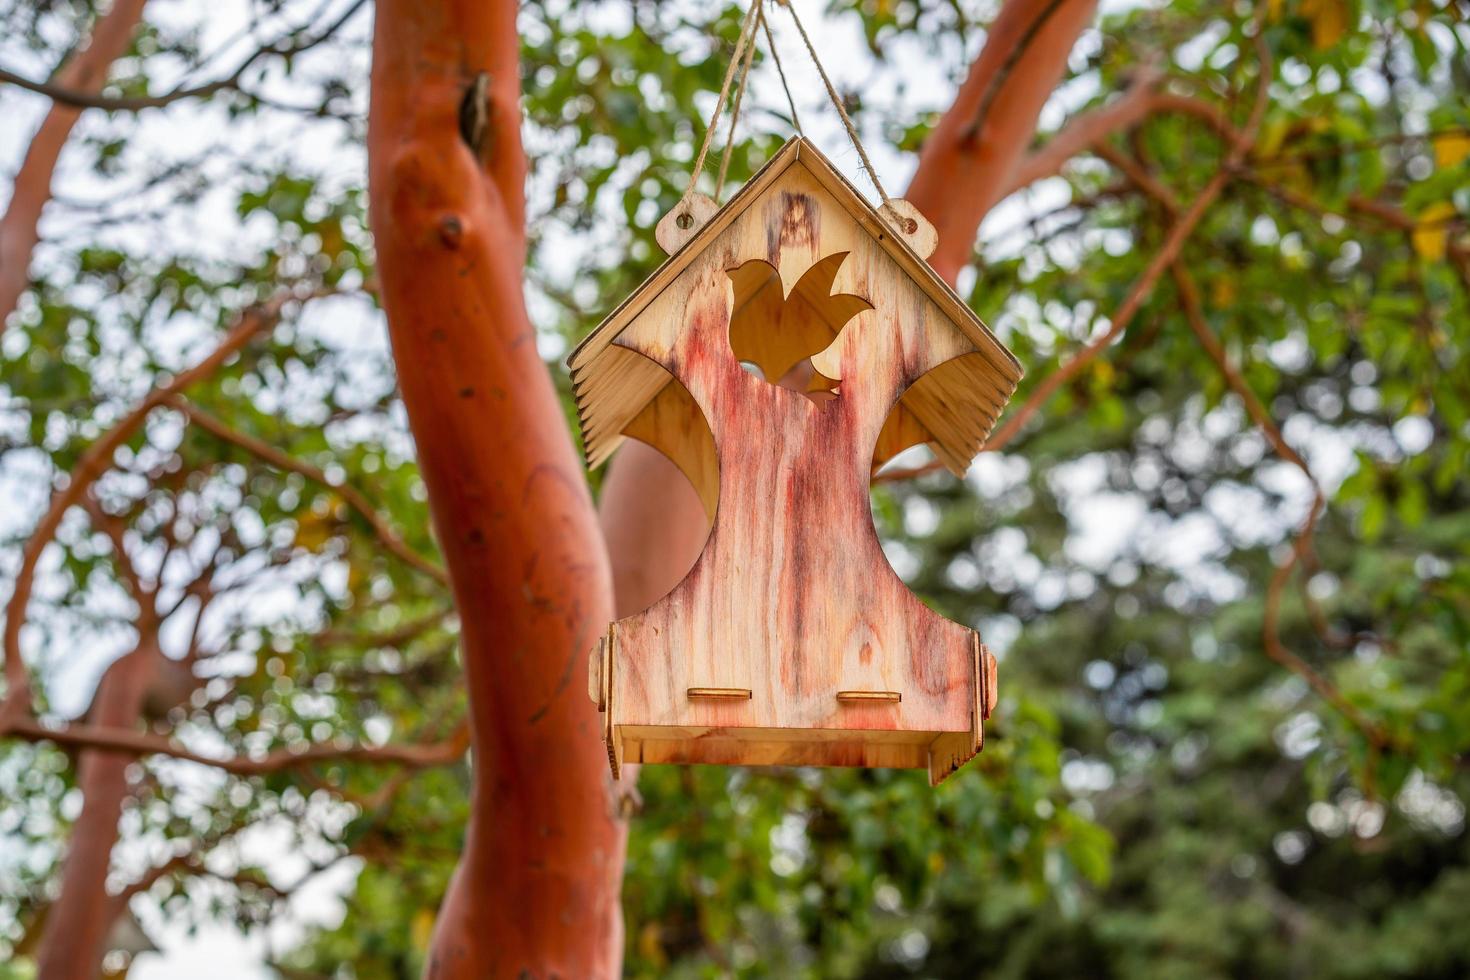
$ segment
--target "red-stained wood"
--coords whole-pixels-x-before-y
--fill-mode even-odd
[[[1052,12],[1006,71],[1001,71],[1042,8],[1028,0],[1008,0],[998,16],[963,88],[926,143],[906,199],[935,221],[939,247],[928,258],[937,273],[951,285],[968,261],[979,226],[990,209],[1011,191],[1036,129],[1038,112],[1065,70],[1066,59],[1078,35],[1090,21],[1095,4],[1086,0],[1068,0]],[[641,609],[677,585],[699,552],[706,535],[705,515],[694,490],[673,463],[648,446],[627,442],[603,482],[603,525],[613,559],[620,617]],[[894,412],[882,433],[875,454],[885,459],[922,439],[923,429],[908,413]],[[982,99],[989,99],[989,108],[972,140],[966,135]],[[987,699],[994,704],[994,658],[988,656],[984,665],[991,674]]]
[[[905,198],[935,222],[940,246],[928,259],[942,279],[953,285],[960,270],[967,265],[980,223],[996,203],[1016,188],[1041,107],[1065,70],[1067,56],[1081,31],[1089,24],[1093,2],[1069,0],[1049,16],[1046,31],[1038,31],[1004,79],[996,78],[1025,30],[1042,7],[1032,0],[1006,0],[963,87],[926,144]],[[626,442],[603,480],[601,504],[604,530],[612,555],[619,616],[639,610],[674,586],[688,570],[703,543],[706,529],[697,495],[675,465],[646,445]],[[911,416],[901,412],[892,416],[877,451],[885,459],[918,442],[921,430]],[[960,140],[992,80],[1004,83],[993,100],[983,127],[974,140]],[[1047,154],[1045,169],[1024,174],[1030,179],[1055,172],[1061,162],[1055,152]]]
[[[619,972],[622,934],[618,896],[626,835],[609,791],[596,711],[583,696],[585,653],[612,611],[608,569],[586,484],[522,301],[525,163],[519,135],[517,5],[506,0],[427,3],[387,0],[377,7],[369,132],[370,195],[383,303],[436,532],[456,595],[472,728],[473,799],[463,855],[438,918],[427,971],[428,977],[613,977]],[[486,95],[464,107],[479,145],[469,147],[459,128],[465,93],[479,89]]]
[[[794,138],[768,162],[722,210],[711,217],[692,239],[578,346],[569,359],[588,465],[596,466],[610,455],[628,433],[628,425],[674,379],[656,360],[634,356],[611,340],[686,271],[707,246],[772,186],[788,179],[788,170],[805,172],[821,197],[854,217],[869,242],[888,255],[897,268],[973,344],[968,351],[959,351],[949,369],[923,375],[905,395],[875,444],[871,465],[874,470],[895,453],[918,442],[929,442],[939,458],[957,474],[962,474],[1010,395],[1020,371],[1016,362],[912,248],[906,235],[924,250],[932,246],[928,221],[904,221],[901,213],[881,218],[808,140]],[[736,324],[731,339],[738,356],[780,376],[795,354],[786,338],[752,346],[755,329],[747,330]],[[748,270],[735,272],[736,303],[743,304],[747,298],[765,306],[770,275]],[[797,276],[809,272],[803,267],[790,276],[783,269],[778,292],[783,297],[795,290],[795,310],[810,311]],[[829,387],[819,376],[823,367],[813,358],[797,388]],[[747,315],[746,320],[757,325],[770,318],[768,312]],[[788,327],[778,322],[772,328],[783,338],[792,334]],[[839,260],[835,252],[821,257],[826,264]],[[833,329],[829,323],[816,328],[818,334]],[[896,230],[894,221],[914,226]],[[779,378],[785,385],[796,378]]]
[[[51,199],[51,181],[59,157],[82,110],[58,103],[51,106],[30,143],[13,183],[11,199],[0,222],[0,334],[28,282],[28,270],[33,249],[38,241],[38,222],[45,206]],[[127,50],[142,14],[145,0],[115,0],[110,9],[98,19],[88,44],[61,68],[54,80],[60,87],[93,94],[101,89],[111,64]]]
[[[718,463],[718,501],[709,538],[688,576],[650,608],[615,623],[595,654],[592,692],[606,710],[604,727],[615,772],[622,762],[698,762],[919,767],[941,779],[979,749],[986,672],[975,633],[930,611],[899,581],[883,554],[872,523],[867,491],[875,444],[898,400],[945,365],[966,365],[951,402],[933,389],[925,419],[977,416],[986,428],[1020,376],[1014,361],[854,195],[844,195],[825,161],[798,140],[694,239],[571,357],[584,426],[622,417],[650,392],[634,354],[666,370],[707,422]],[[785,375],[806,360],[815,382],[798,392],[764,379]],[[994,402],[965,401],[992,390]],[[741,368],[749,360],[763,375]]]

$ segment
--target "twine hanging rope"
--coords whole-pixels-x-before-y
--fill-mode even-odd
[[[732,104],[729,128],[718,171],[714,197],[717,202],[721,195],[735,143],[735,135],[743,97],[750,77],[756,46],[753,32],[748,44],[738,86]],[[757,12],[757,20],[761,20],[759,0],[755,0],[754,8]]]
[[[734,54],[727,69],[710,122],[706,129],[699,151],[694,162],[684,196],[692,194],[704,164],[712,139],[730,92],[730,88],[738,65],[745,51],[746,44],[753,40],[753,31],[760,0],[753,1],[742,22]]]
[[[846,129],[848,135],[861,160],[862,167],[868,175],[884,204],[887,205],[891,200],[881,183],[856,130],[834,86],[825,70],[793,4],[786,0],[775,0],[787,9],[825,86],[830,99],[837,111]]]
[[[799,135],[805,135],[799,119],[794,98],[787,80],[777,47],[768,22],[762,8],[758,16],[759,23],[765,35],[770,53],[774,63],[790,109],[792,123]],[[759,0],[756,5],[760,7]]]
[[[749,82],[755,51],[755,34],[757,27],[763,30],[791,111],[792,121],[799,134],[804,135],[797,113],[795,102],[776,48],[771,30],[761,8],[762,0],[753,0],[742,21],[734,52],[724,77],[717,101],[696,156],[684,194],[685,199],[693,193],[703,168],[721,116],[730,97],[732,84],[740,68],[740,80],[731,108],[731,120],[718,171],[714,197],[718,200],[724,185],[734,144],[735,132],[744,92]],[[860,159],[863,168],[885,206],[892,202],[879,178],[844,104],[822,63],[794,5],[787,0],[771,0],[787,9],[833,104]]]

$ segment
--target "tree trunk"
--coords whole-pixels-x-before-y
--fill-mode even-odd
[[[38,223],[42,211],[51,198],[52,177],[61,152],[82,110],[55,102],[32,139],[14,181],[11,200],[0,223],[0,334],[28,283],[29,261],[38,240]],[[54,81],[65,88],[91,93],[100,91],[111,64],[127,50],[146,0],[116,0],[110,10],[97,21],[89,44],[59,70]]]
[[[464,852],[437,922],[427,973],[430,977],[611,977],[619,973],[622,933],[619,899],[626,831],[612,804],[598,714],[585,694],[587,653],[612,613],[609,572],[586,482],[523,304],[524,212],[516,5],[508,0],[429,3],[385,0],[377,6],[369,131],[370,200],[383,303],[432,516],[456,595],[473,733],[473,796]]]
[[[105,889],[112,848],[116,842],[121,805],[127,796],[126,768],[137,759],[131,754],[87,748],[78,754],[78,787],[83,795],[83,808],[69,836],[60,893],[47,915],[37,957],[40,980],[88,980],[99,976],[105,941],[116,909]],[[143,644],[108,667],[99,682],[87,716],[89,723],[129,729],[138,723],[156,662],[164,659],[152,642]]]

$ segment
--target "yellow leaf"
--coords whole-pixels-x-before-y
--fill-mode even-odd
[[[1267,121],[1255,146],[1255,155],[1262,159],[1269,159],[1275,156],[1280,149],[1285,138],[1290,124],[1290,119],[1282,115]]]
[[[1236,297],[1236,288],[1234,282],[1228,278],[1222,277],[1214,280],[1212,288],[1212,302],[1215,307],[1223,309],[1232,306]]]
[[[335,522],[331,518],[308,512],[299,519],[294,538],[294,545],[312,552],[320,549],[332,536]]]
[[[336,534],[344,514],[345,506],[340,496],[334,492],[329,492],[313,500],[310,511],[298,518],[294,544],[298,547],[311,551],[317,551]]]
[[[1313,45],[1319,49],[1331,47],[1339,41],[1346,32],[1348,26],[1349,12],[1347,0],[1304,0],[1301,7],[1301,13],[1311,24]]]
[[[1418,223],[1410,235],[1413,247],[1420,257],[1427,261],[1434,262],[1442,260],[1446,253],[1449,230],[1448,223],[1456,214],[1453,204],[1444,200],[1430,205],[1418,215]]]
[[[361,586],[365,578],[365,574],[358,561],[351,561],[348,567],[348,579],[347,586],[349,593],[355,594]]]
[[[639,930],[638,945],[640,953],[644,958],[660,966],[665,965],[668,961],[660,941],[660,928],[656,922],[648,922]]]
[[[1434,152],[1437,166],[1441,168],[1453,167],[1470,156],[1470,133],[1463,132],[1441,135],[1433,139]]]
[[[415,913],[411,923],[411,939],[415,948],[422,951],[428,949],[431,940],[435,922],[435,914],[433,910],[428,908],[422,908]]]

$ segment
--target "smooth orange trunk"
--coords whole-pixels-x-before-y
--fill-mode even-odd
[[[40,980],[79,980],[99,976],[105,940],[117,909],[105,890],[111,855],[117,837],[121,807],[128,794],[126,769],[137,760],[130,754],[89,748],[78,754],[77,784],[83,795],[83,808],[70,833],[62,874],[60,893],[48,912],[37,957]],[[157,638],[150,632],[148,646],[142,646],[111,664],[100,680],[87,716],[90,723],[114,727],[132,727],[138,723],[156,661],[162,657],[152,641]]]
[[[427,975],[434,977],[611,977],[619,973],[622,939],[619,897],[626,834],[612,807],[595,707],[586,699],[586,654],[612,614],[610,576],[587,485],[522,300],[524,157],[521,149],[516,5],[508,0],[427,3],[387,0],[377,7],[369,135],[371,206],[381,286],[402,391],[462,622],[462,647],[473,730],[473,801],[464,852],[438,920]]]

